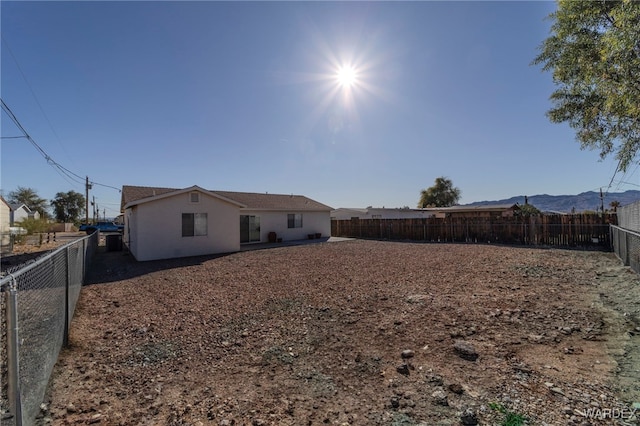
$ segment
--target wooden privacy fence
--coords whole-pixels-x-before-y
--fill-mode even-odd
[[[596,247],[607,249],[611,248],[610,224],[616,225],[616,214],[597,215],[593,214],[574,214],[570,215],[546,215],[531,217],[469,218],[461,217],[413,219],[367,219],[331,220],[331,236],[361,238],[434,242],[500,243],[505,244],[538,245],[572,247]]]

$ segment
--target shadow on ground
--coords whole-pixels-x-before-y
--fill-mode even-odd
[[[108,251],[106,245],[100,245],[97,250],[88,270],[84,285],[103,284],[133,278],[154,272],[190,266],[200,265],[210,260],[236,254],[237,252],[180,258],[138,262],[128,250],[114,251]],[[240,251],[246,251],[270,249],[292,246],[351,240],[346,238],[319,238],[321,239],[291,241],[279,243],[262,243],[243,245]]]

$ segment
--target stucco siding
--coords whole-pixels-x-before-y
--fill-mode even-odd
[[[240,247],[239,236],[239,216],[238,207],[216,198],[201,193],[199,203],[191,203],[189,193],[181,193],[174,196],[140,204],[135,207],[136,212],[124,220],[133,220],[130,226],[135,230],[128,243],[131,251],[135,258],[140,261],[212,254],[238,251]],[[207,235],[183,237],[182,232],[182,213],[207,213]]]
[[[17,226],[17,224],[28,218],[28,212],[22,207],[21,207],[11,213],[11,224]]]
[[[261,242],[267,242],[269,232],[276,232],[278,238],[282,238],[285,241],[291,241],[295,240],[306,239],[308,234],[321,233],[323,237],[329,237],[331,233],[330,211],[319,212],[299,211],[277,211],[279,212],[242,209],[239,215],[251,215],[260,217],[260,228]],[[303,219],[301,228],[288,228],[288,214],[296,214],[294,213],[302,214]]]
[[[134,207],[126,209],[124,216],[124,224],[125,226],[123,236],[123,242],[132,254],[133,256],[137,258],[137,240],[138,242],[137,233],[137,213],[138,209],[136,205]]]
[[[2,201],[0,201],[0,232],[4,233],[5,232],[9,232],[10,224],[10,215],[11,211],[9,206]]]

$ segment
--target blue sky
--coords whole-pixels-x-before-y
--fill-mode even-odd
[[[556,8],[552,2],[0,2],[2,43],[1,96],[27,131],[51,158],[77,175],[106,186],[94,185],[90,194],[109,217],[118,214],[120,195],[116,189],[124,185],[183,187],[194,185],[220,190],[303,194],[334,207],[415,207],[421,189],[431,186],[438,176],[447,176],[462,192],[461,203],[540,194],[561,195],[608,188],[617,164],[612,157],[601,162],[596,151],[582,151],[568,125],[551,124],[545,116],[553,86],[550,74],[530,65],[551,24],[544,18]],[[2,112],[1,187],[5,194],[19,186],[34,188],[45,199],[70,190],[84,193],[84,181],[62,175],[25,139],[7,138],[21,133]],[[633,169],[625,175],[617,174],[609,192],[637,189],[638,175]],[[356,74],[354,84],[345,87],[337,81],[338,68],[350,65]]]

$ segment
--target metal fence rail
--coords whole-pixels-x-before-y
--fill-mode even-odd
[[[630,266],[635,272],[640,273],[640,233],[632,231],[616,226],[611,226],[611,232],[614,249],[614,251],[617,256],[626,266]]]
[[[0,279],[0,312],[2,329],[0,335],[0,354],[4,355],[0,367],[1,400],[0,415],[2,425],[32,425],[35,421],[45,394],[49,379],[61,348],[67,339],[69,326],[87,269],[98,245],[98,232],[66,245],[16,271]]]

